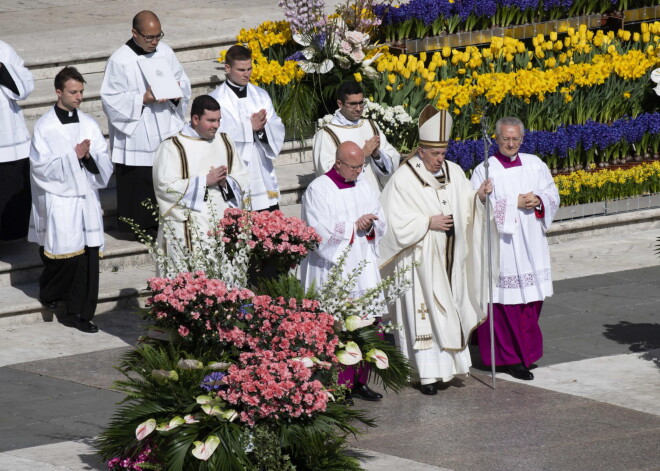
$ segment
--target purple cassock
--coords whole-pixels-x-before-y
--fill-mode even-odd
[[[494,303],[492,307],[494,326],[495,350],[495,365],[513,365],[521,363],[528,367],[543,356],[543,340],[539,322],[543,301],[535,301],[525,304],[515,304],[509,305]],[[490,352],[491,344],[489,326],[489,318],[477,328],[477,341],[483,364],[487,366],[492,366]],[[511,159],[498,151],[495,156],[505,169],[521,166],[520,158]],[[543,217],[544,213],[542,205],[541,209],[536,211],[536,217]]]

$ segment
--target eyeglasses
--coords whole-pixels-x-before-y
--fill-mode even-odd
[[[522,138],[514,138],[510,137],[508,138],[504,138],[500,137],[499,140],[508,143],[520,143],[522,140]]]
[[[340,162],[355,172],[363,170],[368,164],[366,163],[359,165],[354,166],[352,165],[347,164],[346,162],[340,159],[336,159]]]
[[[344,105],[350,108],[354,108],[363,107],[365,106],[365,100],[361,100],[363,101],[351,102],[343,102]]]
[[[145,35],[138,30],[135,30],[138,34],[142,36],[147,42],[160,41],[164,36],[164,32],[161,31],[158,35]]]

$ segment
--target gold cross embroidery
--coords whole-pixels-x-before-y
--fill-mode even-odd
[[[417,311],[420,315],[421,313],[421,319],[423,320],[427,319],[426,318],[425,314],[429,312],[428,311],[425,305],[425,303],[421,303],[421,308]]]

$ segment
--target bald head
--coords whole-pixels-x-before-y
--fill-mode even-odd
[[[362,148],[352,141],[347,141],[340,144],[337,149],[336,153],[335,170],[347,181],[355,181],[362,171],[365,161],[364,154]]]
[[[144,10],[134,15],[132,27],[134,29],[141,30],[141,28],[147,24],[152,23],[157,23],[160,28],[160,22],[156,14],[148,10]]]
[[[153,53],[156,49],[160,40],[163,35],[160,22],[158,18],[153,12],[146,10],[140,12],[134,17],[132,33],[134,42],[141,48],[148,53]]]

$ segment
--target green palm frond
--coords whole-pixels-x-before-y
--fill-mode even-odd
[[[361,341],[365,346],[360,348],[375,348],[381,350],[387,355],[389,363],[389,368],[381,369],[372,366],[370,376],[374,378],[376,382],[382,384],[385,389],[391,389],[397,393],[410,386],[410,380],[413,374],[413,368],[409,361],[396,346],[385,340],[381,339],[376,328],[366,328],[358,330]]]

